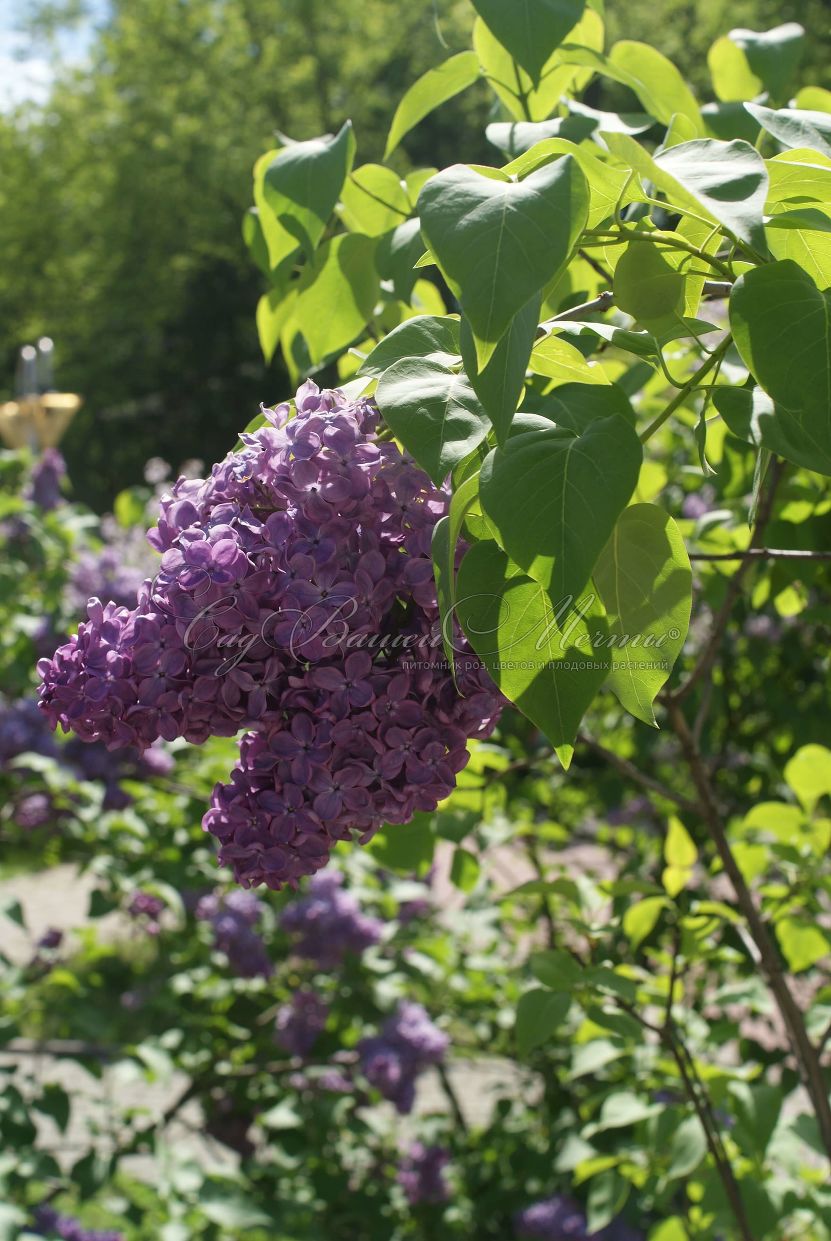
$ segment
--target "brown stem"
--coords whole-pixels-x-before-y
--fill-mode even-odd
[[[578,733],[577,742],[585,745],[614,768],[625,778],[639,784],[646,789],[674,804],[687,813],[696,813],[697,804],[689,800],[638,769],[634,764],[618,755],[584,733]]]
[[[677,700],[674,696],[667,704],[670,723],[678,739],[700,800],[699,813],[707,827],[723,867],[733,886],[737,903],[758,953],[759,961],[784,1023],[800,1074],[815,1111],[824,1147],[831,1161],[831,1105],[819,1055],[808,1034],[803,1013],[793,996],[774,941],[766,923],[758,910],[730,847],[705,763]]]
[[[746,550],[726,553],[688,553],[691,561],[725,562],[751,560],[779,560],[822,561],[831,560],[831,551],[816,551],[796,549],[777,549],[753,547]]]
[[[710,675],[718,655],[733,608],[740,594],[746,577],[753,563],[753,557],[745,554],[729,583],[724,600],[714,619],[710,636],[695,666],[686,681],[677,690],[666,696],[665,701],[677,703],[685,698],[700,680]],[[749,551],[755,550],[761,547],[765,531],[772,515],[776,493],[784,471],[784,463],[774,457],[770,467],[770,481],[758,509]]]
[[[673,978],[670,983],[670,997],[664,1023],[659,1026],[646,1019],[635,1006],[618,996],[614,997],[617,1004],[645,1028],[656,1035],[674,1060],[686,1094],[702,1127],[709,1152],[723,1186],[730,1207],[734,1215],[743,1241],[754,1241],[746,1215],[738,1184],[724,1147],[705,1087],[698,1074],[691,1054],[686,1047],[671,1019],[671,999],[677,960],[677,953],[673,960]]]
[[[455,1121],[461,1133],[468,1134],[468,1126],[457,1095],[449,1076],[446,1066],[439,1062],[437,1069],[442,1088],[450,1106]]]

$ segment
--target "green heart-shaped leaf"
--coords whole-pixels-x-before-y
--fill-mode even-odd
[[[551,55],[583,15],[586,0],[511,0],[510,4],[502,0],[473,0],[474,7],[497,40],[529,75],[536,86],[539,82],[542,70]]]
[[[394,433],[436,484],[440,485],[455,466],[472,452],[486,437],[490,424],[466,375],[455,373],[439,362],[428,358],[403,358],[385,372],[378,384],[375,399],[384,418]]]
[[[576,608],[555,605],[546,591],[509,560],[496,543],[488,541],[475,544],[466,554],[458,572],[456,613],[466,635],[503,693],[546,735],[566,767],[571,760],[574,739],[583,715],[602,685],[610,666],[606,655],[595,650],[593,644],[604,640],[607,630],[600,606],[594,596],[589,596]]]
[[[299,246],[310,255],[319,243],[353,163],[355,151],[355,140],[351,124],[347,121],[338,134],[284,146],[265,168],[262,177],[262,202],[257,202],[263,215],[263,202],[276,223],[278,232],[271,238],[266,230],[272,267]]]
[[[765,391],[759,387],[735,389],[724,386],[717,388],[714,394],[714,404],[732,433],[738,438],[759,448],[768,450],[801,467],[831,476],[831,443],[817,438],[809,429],[807,433],[801,420],[789,411],[774,403]]]
[[[504,448],[491,451],[483,466],[480,483],[481,502],[505,550],[521,569],[547,588],[555,600],[575,599],[585,587],[620,514],[637,486],[643,451],[632,425],[623,417],[608,417],[591,422],[579,436],[557,426],[537,427],[512,437]]]
[[[587,223],[589,195],[585,177],[574,158],[566,156],[529,174],[522,182],[488,176],[458,164],[430,179],[421,191],[418,204],[423,233],[445,276],[458,294],[475,339],[478,367],[485,368],[516,314],[554,277],[569,259],[573,245]]]

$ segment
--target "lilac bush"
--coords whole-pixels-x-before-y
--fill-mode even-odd
[[[450,1196],[450,1188],[446,1178],[446,1173],[450,1160],[450,1154],[446,1148],[434,1145],[428,1146],[416,1141],[402,1161],[397,1174],[397,1178],[411,1206],[416,1206],[424,1203],[437,1204],[447,1201]]]
[[[376,918],[362,911],[355,896],[343,888],[343,874],[333,870],[313,877],[304,896],[292,902],[283,910],[281,926],[294,937],[293,950],[297,955],[313,961],[322,968],[331,968],[339,964],[348,952],[358,956],[367,948],[379,942],[384,925]]]
[[[100,531],[101,545],[82,548],[71,568],[68,585],[68,601],[75,611],[82,611],[91,597],[106,598],[126,607],[134,607],[141,585],[157,566],[158,558],[149,547],[139,528],[122,526],[111,515],[101,518]]]
[[[414,1102],[416,1079],[424,1069],[442,1062],[449,1045],[449,1039],[432,1021],[422,1005],[411,1001],[402,1001],[395,1012],[386,1022],[378,1035],[363,1039],[359,1045],[362,1069],[368,1081],[403,1114],[410,1113]]]
[[[61,1241],[124,1241],[123,1233],[113,1230],[101,1230],[89,1229],[74,1218],[62,1215],[48,1205],[36,1209],[34,1220],[34,1228],[37,1234],[49,1238],[57,1238]]]
[[[62,484],[67,475],[67,467],[64,459],[58,448],[48,447],[42,453],[33,466],[25,493],[25,497],[44,511],[51,511],[64,501]]]
[[[325,866],[336,840],[368,840],[383,822],[405,823],[418,811],[431,811],[451,792],[468,756],[467,739],[490,734],[502,701],[478,660],[465,658],[455,685],[443,653],[430,550],[433,527],[447,508],[447,496],[392,443],[377,440],[378,411],[367,398],[352,402],[341,391],[322,391],[310,380],[297,392],[295,418],[287,404],[265,412],[266,426],[243,437],[243,448],[215,466],[207,480],[181,478],[161,501],[159,522],[148,538],[163,556],[157,576],[142,586],[135,609],[93,598],[76,636],[40,665],[42,706],[53,725],[73,730],[84,740],[145,749],[160,737],[201,742],[247,729],[230,782],[217,785],[204,824],[220,841],[219,857],[245,886],[291,884]]]
[[[289,1001],[278,1009],[275,1024],[275,1039],[282,1048],[294,1056],[305,1057],[311,1052],[320,1034],[325,1027],[329,1009],[328,1005],[314,991],[300,990],[294,993]]]
[[[270,977],[273,968],[262,939],[256,929],[263,911],[263,904],[253,893],[239,890],[225,895],[210,894],[201,898],[196,907],[196,919],[210,922],[213,930],[216,949],[226,956],[233,972],[241,978]]]
[[[590,1232],[586,1217],[581,1207],[567,1195],[556,1195],[533,1204],[518,1213],[515,1219],[515,1231],[518,1238],[538,1239],[542,1241],[644,1241],[643,1234],[629,1227],[624,1221],[615,1220],[599,1231]]]

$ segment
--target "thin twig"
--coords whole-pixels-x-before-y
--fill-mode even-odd
[[[665,408],[641,434],[639,438],[645,444],[666,422],[671,416],[687,399],[700,384],[701,380],[720,362],[732,343],[732,338],[728,335],[724,339],[705,360],[673,398]]]
[[[562,312],[543,322],[538,330],[543,331],[560,322],[581,321],[588,315],[594,313],[602,313],[610,309],[616,304],[614,292],[610,289],[601,292],[593,299]],[[720,298],[728,295],[733,286],[726,281],[705,281],[703,297]],[[600,269],[606,280],[610,278]],[[589,256],[585,255],[586,260],[591,262]]]
[[[716,661],[733,608],[739,596],[746,576],[753,562],[753,558],[745,553],[740,561],[739,566],[729,583],[724,600],[714,619],[710,636],[693,669],[686,681],[676,690],[665,695],[664,700],[678,703],[684,699],[703,677],[709,676]],[[784,471],[784,463],[773,457],[770,468],[770,481],[759,507],[748,551],[760,550],[766,528],[772,515],[776,493]]]
[[[448,1101],[456,1123],[462,1133],[467,1135],[469,1128],[457,1095],[451,1081],[446,1066],[440,1062],[436,1067],[443,1091]]]
[[[795,1000],[780,961],[779,953],[767,924],[759,912],[730,846],[705,763],[676,698],[671,698],[667,704],[670,723],[678,739],[700,800],[699,814],[706,825],[724,869],[733,887],[738,905],[758,954],[758,961],[767,981],[784,1023],[803,1083],[814,1107],[824,1147],[831,1161],[831,1104],[820,1058],[808,1034],[804,1014]]]
[[[708,1096],[695,1067],[692,1057],[672,1022],[671,1016],[659,1027],[643,1016],[635,1005],[631,1004],[622,997],[615,995],[615,1003],[646,1029],[655,1034],[674,1060],[686,1094],[702,1127],[709,1152],[725,1191],[726,1196],[736,1220],[743,1241],[755,1241],[747,1220],[744,1206],[731,1164],[726,1154],[719,1130],[710,1106]]]
[[[815,551],[796,549],[785,549],[755,548],[751,547],[745,550],[727,553],[688,553],[691,561],[722,561],[727,562],[749,560],[772,560],[823,561],[831,560],[831,551]]]
[[[695,813],[697,807],[696,803],[689,800],[640,770],[634,764],[618,755],[584,733],[578,733],[577,742],[585,745],[614,768],[623,776],[672,803],[688,813]]]
[[[595,272],[598,275],[608,283],[612,283],[613,276],[606,271],[600,262],[583,249],[578,250],[578,256],[586,262]]]

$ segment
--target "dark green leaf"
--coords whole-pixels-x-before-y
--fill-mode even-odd
[[[570,256],[573,245],[586,223],[589,199],[585,177],[573,157],[566,156],[531,173],[524,181],[497,180],[458,164],[428,180],[418,199],[422,230],[447,279],[458,292],[475,339],[479,367],[485,367],[516,313],[559,272]]]
[[[480,871],[480,864],[477,858],[469,851],[458,847],[454,852],[450,874],[451,882],[462,892],[469,893],[474,889],[478,880]]]
[[[404,358],[427,358],[451,367],[461,361],[460,334],[459,319],[454,316],[418,316],[406,320],[386,336],[370,353],[360,366],[359,374],[379,378],[396,362]]]
[[[579,435],[594,421],[612,416],[622,417],[634,426],[635,413],[624,391],[617,384],[601,385],[590,385],[579,383],[566,383],[557,387],[555,391],[532,403],[525,402],[531,412],[540,414],[552,420],[556,425]],[[623,333],[626,337],[642,337],[646,333]]]
[[[463,317],[461,325],[461,346],[465,369],[471,384],[493,425],[498,443],[504,445],[520,399],[539,320],[541,298],[537,295],[516,314],[484,370],[479,372],[474,338],[467,320]]]
[[[600,688],[608,671],[608,663],[592,649],[592,640],[605,632],[605,621],[591,599],[583,600],[577,609],[555,604],[540,584],[525,576],[492,541],[474,545],[466,554],[459,571],[457,590],[459,620],[468,638],[503,693],[544,732],[566,767],[572,756],[572,745],[582,716]]]
[[[683,314],[685,299],[685,277],[657,248],[647,243],[630,242],[616,266],[614,277],[614,292],[617,305],[641,324],[659,328],[668,321],[675,321]]]
[[[406,873],[425,874],[432,863],[435,846],[434,816],[418,812],[408,824],[389,824],[384,826],[372,840],[371,850],[383,866]]]
[[[551,990],[564,992],[571,991],[575,984],[580,981],[582,971],[580,965],[566,952],[560,949],[535,952],[530,959],[530,969],[536,979]]]
[[[591,422],[579,437],[556,427],[531,431],[511,438],[504,449],[492,450],[482,468],[480,489],[483,508],[497,530],[499,541],[518,566],[549,590],[556,603],[576,599],[589,580],[596,561],[637,484],[642,458],[642,447],[631,425],[621,417],[610,417]]]
[[[415,268],[415,264],[424,252],[425,246],[420,229],[420,222],[416,217],[400,224],[380,240],[376,256],[377,269],[382,280],[391,282],[396,297],[402,302],[409,303],[418,274]]]
[[[672,518],[655,504],[637,504],[624,509],[594,569],[594,581],[605,607],[610,630],[610,653],[612,669],[607,683],[627,710],[647,724],[655,725],[653,701],[668,678],[687,636],[692,600],[692,571],[682,538]]]
[[[263,197],[285,235],[284,243],[269,247],[272,266],[300,245],[310,255],[320,241],[354,160],[355,144],[351,123],[347,121],[337,135],[292,144],[282,148],[264,172]]]
[[[824,155],[831,157],[831,114],[797,109],[781,109],[776,111],[764,106],[746,102],[745,107],[747,111],[761,126],[787,148],[799,149],[812,147]]]
[[[760,155],[749,143],[739,140],[725,143],[710,139],[698,139],[673,146],[655,156],[655,164],[687,192],[716,221],[722,225],[735,237],[765,252],[763,217],[769,182],[766,166]]]
[[[831,443],[820,443],[813,434],[804,432],[801,420],[789,411],[775,404],[762,388],[737,388],[719,387],[714,394],[714,404],[732,433],[738,438],[759,448],[763,448],[804,468],[831,476]]]
[[[777,406],[787,411],[801,432],[802,442],[813,445],[818,462],[826,461],[831,450],[831,297],[819,290],[808,275],[794,261],[786,260],[753,269],[739,278],[730,298],[730,320],[736,344],[746,365]],[[795,427],[781,428],[790,441],[795,442]]]
[[[519,1056],[524,1059],[537,1047],[547,1042],[554,1032],[567,1016],[570,1005],[570,996],[541,989],[534,989],[521,996],[518,1005],[515,1029]]]
[[[429,358],[403,358],[382,374],[374,397],[385,420],[397,437],[438,486],[453,468],[473,451],[487,435],[489,422],[465,374],[456,374],[440,363]]]
[[[529,150],[542,140],[556,137],[578,143],[591,135],[597,128],[597,121],[588,116],[576,116],[556,118],[541,122],[496,122],[489,125],[486,130],[487,139],[498,149],[513,158]]]

